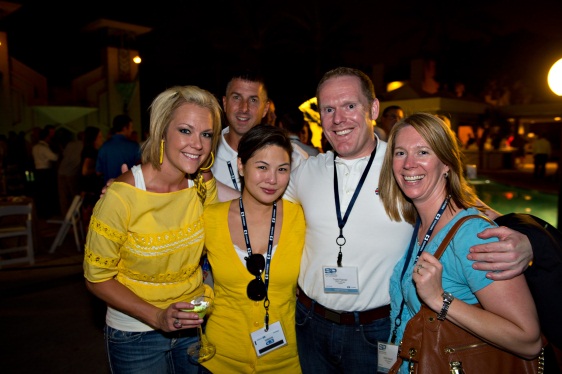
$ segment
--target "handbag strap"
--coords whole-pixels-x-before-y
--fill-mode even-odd
[[[440,244],[434,255],[438,261],[446,249],[449,243],[456,233],[462,224],[469,219],[478,218],[484,219],[494,225],[496,224],[487,217],[482,215],[470,215],[460,218],[452,227],[446,235],[444,239]],[[394,343],[396,339],[398,326],[400,326],[401,322],[401,318],[402,312],[405,304],[405,300],[403,297],[401,304],[397,317],[395,319],[395,327],[392,333],[390,342]],[[412,236],[412,241],[410,245],[407,259],[411,256],[415,236]],[[403,269],[402,274],[402,278],[407,268],[408,262],[406,262]],[[417,220],[416,225],[416,231],[419,226],[419,220]]]
[[[449,243],[456,233],[462,224],[466,221],[470,219],[476,218],[480,218],[485,220],[494,225],[496,224],[492,220],[485,216],[481,215],[469,215],[459,219],[452,227],[447,234],[443,240],[434,254],[434,256],[439,260],[442,255],[446,249]]]

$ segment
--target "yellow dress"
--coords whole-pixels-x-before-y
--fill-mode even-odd
[[[240,259],[231,240],[228,225],[228,213],[231,202],[227,202],[206,206],[204,215],[205,235],[205,244],[214,279],[215,307],[208,319],[206,329],[207,338],[216,346],[216,355],[210,360],[202,364],[213,373],[301,373],[297,350],[295,326],[296,289],[305,235],[305,225],[304,216],[301,206],[284,200],[281,235],[276,249],[271,260],[268,293],[270,302],[269,313],[269,325],[280,321],[288,344],[258,358],[254,348],[250,333],[264,327],[265,310],[263,301],[253,301],[246,296],[246,286],[255,277],[250,274]]]
[[[199,264],[204,245],[203,206],[200,201],[195,187],[169,193],[155,193],[142,190],[125,183],[114,182],[95,206],[91,220],[85,245],[84,270],[85,278],[93,283],[102,282],[113,278],[133,291],[137,296],[153,305],[164,308],[175,302],[185,301],[203,290],[202,272]],[[206,183],[207,191],[206,205],[218,201],[215,178]]]

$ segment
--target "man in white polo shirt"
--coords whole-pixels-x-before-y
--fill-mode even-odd
[[[228,126],[223,129],[212,169],[212,173],[219,182],[235,190],[240,191],[240,179],[237,168],[237,150],[240,139],[251,128],[260,124],[262,120],[267,114],[270,104],[268,100],[268,94],[264,80],[258,73],[246,70],[232,75],[226,87],[226,92],[223,98],[223,106]],[[304,159],[309,155],[297,146],[293,146],[292,167],[296,167]],[[223,201],[238,197],[235,193],[225,196],[223,192],[228,189],[219,189],[219,199]]]

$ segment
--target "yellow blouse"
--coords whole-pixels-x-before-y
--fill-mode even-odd
[[[130,289],[143,300],[161,308],[165,308],[174,302],[185,301],[203,290],[202,272],[199,264],[204,242],[204,231],[202,218],[203,206],[200,201],[195,187],[169,193],[155,193],[142,190],[125,183],[114,182],[95,206],[91,220],[85,245],[84,272],[85,278],[92,282],[102,282],[113,278]],[[215,179],[206,183],[207,193],[205,205],[217,202],[218,198]]]

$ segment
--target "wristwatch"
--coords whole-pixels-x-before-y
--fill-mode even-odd
[[[437,314],[437,319],[442,321],[445,320],[449,307],[451,303],[454,299],[454,297],[451,293],[447,292],[443,292],[442,296],[443,298],[443,305],[441,311]]]

